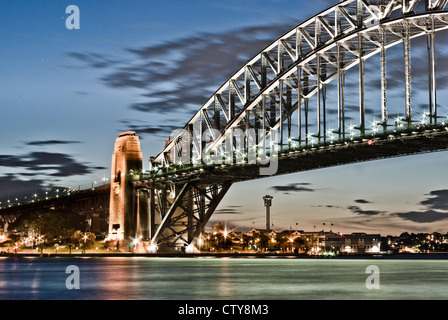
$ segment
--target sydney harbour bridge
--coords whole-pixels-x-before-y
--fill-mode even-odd
[[[437,32],[448,28],[447,0],[344,0],[337,3],[296,26],[262,50],[224,82],[198,110],[186,124],[171,136],[160,153],[150,159],[149,173],[142,171],[140,144],[136,132],[123,132],[117,139],[112,160],[111,184],[108,192],[109,210],[108,241],[125,241],[140,240],[148,253],[177,247],[192,252],[208,221],[232,184],[243,181],[357,162],[442,150],[448,148],[448,132],[447,113],[437,103]],[[389,63],[397,63],[389,53],[400,47],[400,63],[403,67],[403,79],[392,79],[388,73]],[[413,56],[418,51],[420,61],[425,61],[425,75],[413,80],[412,67]],[[0,209],[3,221],[21,214],[22,206]],[[396,100],[397,81],[402,93]],[[418,95],[413,87],[415,80],[419,82]],[[377,79],[378,86],[371,86],[372,79]],[[394,91],[390,89],[390,80],[394,81]]]

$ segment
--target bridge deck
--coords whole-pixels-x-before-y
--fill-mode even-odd
[[[278,168],[274,175],[279,175],[312,170],[322,168],[372,160],[402,156],[443,150],[448,148],[448,127],[444,126],[430,129],[423,128],[397,132],[365,139],[357,138],[352,141],[336,142],[309,148],[286,151],[278,154]],[[270,177],[266,175],[260,175],[260,165],[245,165],[222,165],[212,166],[200,165],[193,168],[174,170],[169,170],[135,182],[135,186],[142,187],[160,186],[173,183],[178,184],[195,181],[205,184],[214,184],[226,182],[238,182]]]

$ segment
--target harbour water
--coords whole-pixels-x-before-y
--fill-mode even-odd
[[[128,300],[184,300],[295,300],[350,299],[365,300],[379,299],[383,300],[406,299],[448,299],[448,259],[387,259],[379,258],[333,259],[251,258],[228,258],[206,257],[187,258],[169,257],[52,257],[48,258],[28,257],[1,257],[0,262],[0,300],[20,299],[25,300],[55,300],[82,299],[107,300],[111,299]],[[74,274],[68,271],[67,266],[75,266],[79,271],[79,289],[68,289],[67,283]],[[376,266],[377,273],[371,273],[369,266]],[[379,286],[373,288],[369,283]]]

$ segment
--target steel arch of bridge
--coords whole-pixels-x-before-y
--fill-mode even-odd
[[[326,142],[329,134],[326,125],[326,86],[333,81],[337,81],[338,91],[338,128],[332,131],[340,139],[345,139],[349,135],[345,123],[344,97],[345,72],[359,65],[359,124],[352,127],[362,136],[366,135],[364,77],[366,59],[379,53],[381,57],[381,115],[380,127],[386,128],[389,120],[387,100],[386,49],[400,43],[404,43],[406,108],[404,121],[409,124],[412,119],[410,40],[415,37],[427,35],[428,41],[430,104],[427,115],[431,123],[437,123],[436,81],[435,70],[435,32],[448,28],[448,16],[445,10],[448,1],[394,0],[371,1],[363,0],[348,0],[340,2],[316,15],[294,28],[278,39],[248,62],[220,87],[196,113],[155,159],[153,163],[161,166],[176,165],[171,156],[177,152],[176,145],[185,136],[190,138],[190,164],[200,163],[202,154],[223,147],[226,138],[232,135],[236,129],[246,130],[250,128],[266,131],[266,137],[263,141],[268,149],[271,130],[279,131],[279,143],[281,147],[293,140],[305,146],[317,139],[319,143]],[[309,101],[315,95],[317,99],[315,123],[309,123]],[[294,134],[291,130],[291,116],[295,111],[298,116],[298,131]],[[318,130],[312,136],[309,129],[313,124]],[[206,140],[205,133],[208,129],[212,135]],[[420,13],[415,10],[422,6]],[[283,127],[288,123],[287,132]]]
[[[447,0],[381,0],[377,1],[359,0],[341,1],[297,26],[278,39],[249,61],[222,85],[167,144],[162,152],[152,160],[151,177],[134,183],[135,188],[148,192],[150,200],[150,238],[153,246],[164,243],[181,243],[193,247],[211,215],[233,182],[242,180],[221,172],[214,179],[204,180],[200,178],[190,179],[189,173],[169,175],[180,165],[174,159],[187,138],[188,158],[179,166],[190,167],[193,177],[204,152],[226,149],[225,142],[230,137],[232,141],[236,129],[246,130],[251,129],[260,130],[266,136],[255,138],[257,147],[269,148],[275,137],[271,134],[277,131],[280,149],[295,150],[318,146],[343,150],[340,145],[331,145],[335,135],[338,142],[350,141],[356,138],[387,136],[390,132],[398,129],[400,122],[405,130],[414,126],[415,116],[412,109],[411,80],[411,38],[427,36],[428,68],[428,108],[425,114],[430,128],[446,130],[445,122],[439,123],[440,115],[437,108],[435,42],[435,32],[448,28]],[[405,99],[405,118],[397,119],[391,124],[388,107],[386,66],[387,62],[387,49],[403,42]],[[375,128],[369,128],[366,124],[365,85],[365,61],[375,54],[380,54],[381,98],[381,120],[374,124]],[[358,107],[359,123],[347,129],[345,103],[345,73],[358,65]],[[326,113],[326,88],[333,80],[337,84],[337,129],[328,132]],[[417,138],[410,143],[419,144],[419,151],[447,148],[448,142],[444,135],[434,146],[424,149],[428,139],[436,140],[440,133],[417,133]],[[371,158],[368,149],[348,150],[340,152],[345,158],[339,163],[348,163],[354,158],[354,152],[360,152],[359,161]],[[382,147],[391,156],[414,151],[393,143]],[[313,157],[302,156],[304,170],[317,167]],[[291,118],[295,112],[297,117],[297,131],[292,133]],[[326,165],[332,165],[331,155],[322,157]],[[314,110],[309,104],[312,97],[317,101]],[[237,151],[232,144],[230,152],[234,155]],[[313,118],[310,114],[310,110],[316,113]],[[291,149],[291,140],[296,145]],[[311,134],[313,125],[316,132]],[[207,130],[211,133],[206,137]]]

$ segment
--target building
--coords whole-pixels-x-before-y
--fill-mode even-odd
[[[263,229],[258,229],[254,227],[246,232],[226,232],[224,237],[230,241],[229,248],[233,246],[239,247],[239,250],[246,250],[258,252],[301,253],[299,254],[322,255],[359,254],[369,254],[380,253],[380,234],[355,233],[349,234],[345,234],[321,231],[306,232],[302,230],[288,230],[278,231]],[[212,246],[218,246],[217,237],[217,233],[216,232],[205,237]]]
[[[357,254],[368,254],[379,253],[381,248],[380,247],[380,238],[381,238],[380,234],[353,233],[351,234],[343,236],[344,240],[344,247],[342,252],[346,253]]]
[[[303,237],[307,253],[318,255],[331,253],[332,254],[372,254],[380,252],[380,234],[372,234],[360,233],[344,234],[331,232],[318,231],[320,232],[302,232],[300,236]]]

